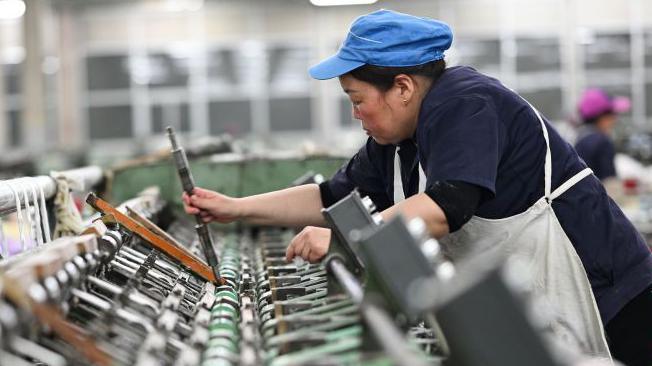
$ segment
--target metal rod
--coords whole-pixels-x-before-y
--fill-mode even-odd
[[[72,180],[77,181],[82,183],[82,189],[92,186],[100,182],[104,176],[101,168],[97,166],[90,166],[56,173],[64,175]],[[2,181],[7,184],[0,184],[0,215],[4,215],[17,211],[17,206],[14,195],[14,192],[10,186],[19,186],[24,183],[23,177]],[[41,176],[33,177],[33,183],[43,194],[46,200],[52,198],[55,194],[57,189],[56,182],[51,176]]]
[[[410,347],[403,334],[384,310],[374,304],[367,302],[363,302],[361,306],[361,314],[364,319],[367,326],[371,329],[375,339],[393,360],[397,366],[424,366],[428,365],[427,360]]]
[[[88,166],[59,172],[55,172],[55,175],[63,175],[71,180],[76,182],[80,182],[82,186],[79,189],[83,191],[87,190],[91,187],[101,182],[104,177],[104,173],[101,167],[97,166]]]
[[[166,129],[172,148],[173,159],[181,180],[182,188],[188,195],[192,195],[195,185],[193,177],[190,171],[189,164],[184,149],[178,145],[174,131],[171,126]],[[217,283],[222,282],[218,268],[219,262],[214,248],[213,243],[208,227],[203,221],[200,215],[195,215],[196,223],[195,227],[207,262],[212,269]]]
[[[354,302],[360,306],[360,311],[365,323],[370,330],[374,338],[378,343],[388,354],[392,358],[396,365],[403,366],[423,366],[427,365],[426,360],[413,350],[406,341],[405,336],[399,329],[385,310],[370,302],[364,300],[364,291],[358,280],[346,267],[342,260],[335,256],[326,263],[330,272],[334,275],[337,280]]]
[[[348,270],[342,261],[338,258],[334,258],[328,262],[328,265],[330,270],[336,278],[338,282],[344,289],[351,298],[356,304],[361,304],[363,299],[363,290],[361,286],[353,274],[350,272]]]

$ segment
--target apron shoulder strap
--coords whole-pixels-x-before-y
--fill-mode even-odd
[[[556,188],[554,192],[551,192],[552,168],[550,143],[548,131],[543,119],[537,109],[532,106],[528,101],[523,98],[523,99],[535,113],[541,125],[543,134],[546,144],[546,153],[544,167],[544,192],[546,200],[550,202],[565,192],[577,183],[587,176],[593,173],[590,168],[586,168],[581,171]]]
[[[552,167],[551,156],[551,151],[550,147],[548,131],[546,127],[543,119],[540,114],[538,110],[531,105],[528,101],[523,98],[523,99],[535,113],[540,123],[542,128],[542,132],[545,140],[546,146],[546,151],[544,167],[544,194],[548,201],[552,200],[551,193]]]
[[[396,149],[394,155],[394,173],[393,188],[394,204],[395,204],[405,199],[402,181],[401,170],[401,165],[400,158],[398,152],[400,150],[400,146],[396,146]]]
[[[395,204],[405,199],[404,191],[401,173],[401,163],[400,158],[398,152],[400,150],[400,146],[397,146],[394,155],[394,171],[393,188],[394,204]],[[418,164],[419,179],[418,184],[418,193],[422,193],[425,191],[427,178],[420,162]]]
[[[550,200],[554,200],[584,178],[592,174],[594,172],[589,168],[585,168],[569,179],[552,192],[550,196]]]

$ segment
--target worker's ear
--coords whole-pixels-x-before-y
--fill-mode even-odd
[[[410,103],[415,94],[416,86],[416,82],[414,78],[406,74],[399,74],[395,76],[394,81],[393,90],[397,93],[397,97],[406,105]]]

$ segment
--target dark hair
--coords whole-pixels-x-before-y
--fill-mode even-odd
[[[445,70],[446,66],[445,60],[440,60],[432,61],[421,65],[402,67],[392,67],[376,66],[367,64],[357,68],[348,73],[356,79],[369,83],[373,85],[382,91],[386,91],[390,89],[394,83],[395,77],[400,74],[415,75],[419,75],[431,78],[433,82],[437,80]]]
[[[611,109],[609,110],[604,112],[596,116],[589,118],[583,120],[582,122],[585,124],[595,124],[601,119],[606,116],[615,114]]]

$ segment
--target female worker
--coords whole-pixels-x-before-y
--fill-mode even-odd
[[[319,185],[311,184],[250,197],[236,198],[197,188],[191,197],[183,196],[187,213],[200,213],[206,221],[228,222],[241,219],[255,224],[297,226],[326,226],[320,211],[356,188],[372,198],[385,220],[399,212],[407,217],[421,217],[434,237],[438,238],[453,260],[491,251],[516,256],[528,262],[535,277],[530,290],[555,310],[548,326],[559,338],[593,355],[609,357],[602,324],[606,324],[612,355],[630,365],[652,364],[652,257],[643,240],[606,193],[600,183],[572,149],[532,106],[498,81],[467,67],[445,67],[443,52],[451,46],[452,34],[446,23],[385,10],[377,11],[356,19],[337,54],[312,67],[309,72],[316,79],[338,78],[353,105],[353,116],[359,120],[370,139],[331,179]],[[308,227],[294,238],[287,250],[287,259],[299,256],[315,262],[326,253],[330,237],[329,229]]]
[[[617,120],[617,114],[628,111],[630,104],[629,99],[622,97],[612,98],[599,88],[590,88],[584,92],[578,104],[578,110],[583,124],[579,131],[575,147],[578,154],[593,171],[595,176],[604,181],[617,176],[614,162],[615,154],[615,148],[610,136]]]

